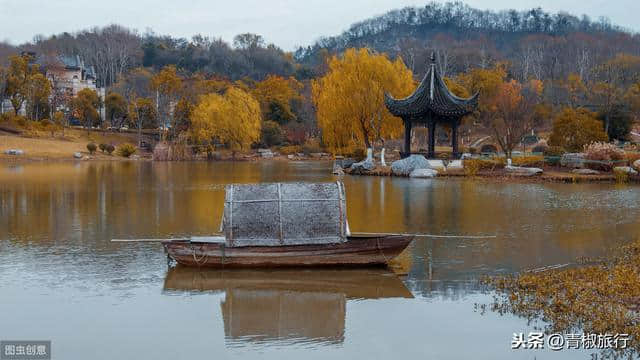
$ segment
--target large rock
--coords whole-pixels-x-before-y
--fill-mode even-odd
[[[5,151],[5,154],[10,155],[23,155],[24,153],[24,151],[20,149],[10,149]]]
[[[600,172],[596,170],[588,169],[574,169],[572,172],[572,173],[580,175],[596,175],[600,174]]]
[[[505,169],[507,172],[513,175],[520,176],[534,176],[543,172],[543,170],[539,168],[528,167],[506,166]]]
[[[415,154],[403,159],[392,162],[391,168],[393,175],[400,176],[408,176],[413,170],[420,169],[431,169],[428,160],[424,156]]]
[[[438,175],[438,171],[431,169],[414,169],[409,175],[410,178],[433,178],[437,176]]]
[[[427,161],[430,167],[430,168],[435,169],[439,171],[446,171],[446,167],[443,160],[435,159],[428,159]]]
[[[567,153],[563,154],[560,160],[560,165],[564,167],[575,168],[585,168],[585,153]]]
[[[632,166],[636,171],[640,171],[640,159],[639,159],[634,162],[633,162]]]
[[[73,154],[73,157],[77,159],[82,159],[83,157],[82,153],[78,152],[77,152]]]
[[[625,173],[629,175],[638,175],[638,171],[634,170],[633,168],[628,166],[623,166],[625,167],[614,167],[613,171],[615,172],[613,173]]]
[[[372,160],[367,159],[357,163],[353,163],[350,168],[351,172],[351,174],[363,174],[374,169],[375,165]]]
[[[453,173],[464,172],[464,168],[462,160],[452,160],[447,164],[446,171],[449,173]]]
[[[336,164],[342,167],[342,169],[346,169],[351,167],[356,161],[354,159],[350,158],[345,158],[341,159],[336,159],[334,163],[334,167]]]
[[[274,153],[269,149],[258,149],[258,154],[263,158],[272,158],[274,157]]]

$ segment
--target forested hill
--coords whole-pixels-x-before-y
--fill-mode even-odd
[[[466,71],[472,67],[486,67],[497,61],[509,60],[511,73],[515,78],[559,79],[573,73],[581,75],[583,79],[588,78],[589,69],[621,53],[640,55],[640,36],[610,23],[607,19],[592,20],[586,16],[578,17],[564,12],[553,14],[537,8],[526,11],[507,10],[495,11],[474,9],[460,2],[442,4],[432,2],[423,7],[407,7],[353,24],[348,30],[337,36],[322,38],[313,45],[296,50],[295,58],[302,63],[319,65],[327,54],[339,53],[350,47],[367,47],[394,57],[399,55],[412,70],[419,75],[423,72],[431,52],[436,51],[443,74],[448,75]]]
[[[441,4],[432,1],[423,7],[409,7],[397,10],[354,24],[346,31],[338,36],[322,38],[312,45],[298,49],[293,55],[275,45],[266,43],[261,35],[248,33],[237,35],[231,44],[218,38],[196,34],[190,39],[180,38],[148,32],[143,34],[119,25],[113,25],[46,37],[38,36],[31,42],[16,47],[0,42],[0,66],[8,65],[8,55],[29,51],[41,55],[79,56],[89,65],[94,67],[101,85],[110,86],[135,68],[144,67],[156,71],[167,65],[175,65],[183,75],[198,73],[206,76],[235,80],[245,78],[260,80],[271,74],[303,80],[323,75],[326,56],[341,53],[348,48],[366,47],[395,57],[400,56],[416,76],[422,76],[432,51],[436,52],[441,73],[447,77],[476,68],[488,68],[499,62],[508,62],[510,76],[522,81],[530,79],[551,80],[565,79],[571,74],[577,74],[584,82],[589,82],[594,68],[621,54],[640,55],[640,36],[610,23],[605,19],[594,21],[585,16],[579,17],[565,13],[550,14],[539,8],[523,11],[508,10],[496,11],[474,9],[460,2]]]

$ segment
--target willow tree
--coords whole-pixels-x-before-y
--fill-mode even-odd
[[[266,120],[274,121],[281,125],[285,124],[296,119],[291,106],[292,101],[302,99],[300,92],[304,86],[292,77],[287,79],[279,76],[269,75],[266,79],[260,82],[256,83],[255,87],[251,92],[259,102]]]
[[[335,56],[329,60],[327,75],[312,82],[312,91],[313,101],[316,107],[318,124],[322,132],[323,141],[333,153],[348,153],[363,145],[368,149],[377,141],[381,142],[384,149],[384,140],[401,136],[403,128],[401,119],[390,115],[384,104],[384,93],[388,92],[395,97],[404,97],[409,95],[415,86],[412,73],[399,58],[395,61],[390,61],[385,54],[375,54],[366,49],[348,49],[341,57]]]
[[[200,143],[220,142],[227,145],[234,151],[248,149],[254,143],[260,139],[262,119],[260,105],[256,99],[248,93],[236,87],[231,86],[222,93],[213,93],[202,96],[191,114],[191,122],[190,135],[193,141]]]

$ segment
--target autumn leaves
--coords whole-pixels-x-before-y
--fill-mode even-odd
[[[190,135],[197,143],[213,139],[227,143],[232,150],[247,150],[251,144],[259,140],[260,134],[262,117],[259,102],[248,93],[236,87],[230,87],[223,93],[213,93],[202,96],[191,115],[191,124]]]
[[[402,135],[402,126],[401,119],[390,115],[384,104],[384,93],[388,92],[396,98],[407,97],[415,89],[413,75],[399,58],[393,62],[388,59],[386,55],[372,53],[366,49],[349,49],[340,57],[335,56],[328,61],[329,70],[325,76],[312,82],[313,101],[316,108],[318,125],[322,132],[324,144],[334,153],[350,153],[363,145],[369,149],[374,142],[384,143],[385,139],[396,138]]]

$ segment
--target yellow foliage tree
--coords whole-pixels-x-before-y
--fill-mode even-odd
[[[340,57],[334,56],[329,62],[329,70],[325,76],[312,82],[312,97],[317,110],[317,118],[325,145],[335,153],[350,153],[357,147],[363,145],[367,148],[371,148],[373,142],[399,137],[403,130],[401,119],[391,115],[386,108],[384,102],[384,93],[387,92],[397,98],[407,97],[414,88],[413,75],[399,58],[392,63],[384,54],[373,54],[366,49],[349,49]]]
[[[301,98],[300,92],[303,86],[296,80],[292,77],[288,79],[279,76],[269,75],[266,79],[255,84],[255,87],[252,92],[255,97],[260,103],[262,111],[266,120],[271,120],[281,124],[285,124],[290,121],[295,120],[295,116],[292,111],[291,106],[291,101]]]
[[[100,104],[100,99],[98,95],[93,89],[86,88],[79,91],[77,95],[71,101],[71,106],[74,117],[78,118],[85,126],[88,131],[93,126],[94,126],[100,118],[98,111]]]
[[[566,106],[554,119],[553,128],[549,141],[549,145],[556,146],[560,146],[571,152],[581,151],[585,145],[595,142],[601,142],[608,141],[608,137],[602,126],[602,122],[597,119],[594,113],[584,109],[574,109]]]
[[[521,84],[515,80],[512,80],[501,84],[495,97],[495,102],[490,105],[491,113],[491,119],[489,124],[494,134],[495,139],[505,154],[506,158],[511,158],[512,151],[522,140],[525,135],[530,132],[540,119],[537,115],[536,110],[543,89],[542,82],[538,80],[531,80],[525,84]]]
[[[472,94],[459,82],[454,79],[446,77],[443,79],[448,89],[455,95],[459,97],[465,98],[469,98]]]
[[[10,64],[6,76],[5,92],[11,103],[14,109],[15,114],[18,115],[19,111],[22,107],[24,102],[28,100],[29,94],[29,86],[34,76],[39,74],[38,69],[38,65],[34,64],[30,64],[31,58],[29,55],[20,56],[14,55],[9,57]]]
[[[262,120],[259,103],[252,95],[236,87],[229,87],[223,94],[213,93],[202,96],[191,114],[191,122],[190,135],[193,141],[200,143],[206,143],[213,140],[226,144],[233,150],[245,150],[253,143],[260,139],[261,124]]]
[[[493,68],[488,69],[476,68],[467,73],[459,75],[458,80],[465,88],[470,89],[472,93],[480,92],[478,110],[481,120],[486,123],[490,122],[493,114],[497,111],[496,104],[501,91],[506,80],[507,74],[505,64],[499,63]]]
[[[31,119],[36,120],[40,119],[45,116],[51,91],[51,83],[42,73],[36,73],[30,76],[25,88],[26,100],[26,105],[27,113]]]
[[[164,67],[161,71],[154,75],[151,80],[151,88],[156,91],[157,104],[159,111],[159,116],[161,120],[161,126],[163,131],[167,125],[171,124],[173,135],[175,135],[175,123],[171,117],[172,113],[170,110],[171,102],[175,100],[179,91],[182,86],[182,79],[178,74],[175,66],[170,65]]]

